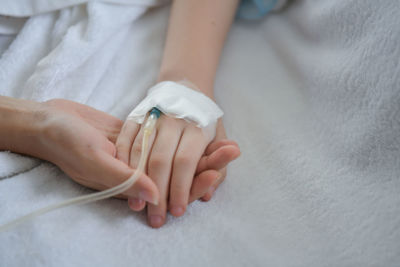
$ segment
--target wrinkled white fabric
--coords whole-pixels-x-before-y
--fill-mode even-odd
[[[1,0],[0,9],[0,15],[10,16],[17,17],[24,17],[36,15],[68,8],[75,6],[82,5],[90,3],[103,3],[132,6],[133,5],[145,7],[157,5],[170,0]]]
[[[154,107],[156,107],[166,115],[195,123],[198,127],[206,129],[208,134],[213,138],[215,135],[217,119],[223,116],[223,112],[214,101],[202,93],[194,90],[188,87],[178,83],[170,81],[161,82],[149,89],[147,96],[138,104],[128,116],[128,119],[132,120],[140,124],[144,121],[146,114]]]
[[[217,102],[225,112],[224,121],[228,136],[239,143],[243,155],[229,167],[227,179],[218,189],[210,202],[194,202],[187,208],[187,214],[180,218],[167,217],[167,224],[158,230],[147,227],[145,213],[133,213],[123,200],[112,199],[48,214],[0,236],[0,266],[7,266],[185,266],[398,266],[400,261],[400,64],[400,8],[398,0],[297,0],[282,13],[270,15],[258,23],[236,21],[226,43],[215,83],[215,95]],[[0,59],[0,92],[5,95],[28,98],[34,90],[33,99],[68,98],[95,107],[124,119],[136,104],[144,98],[147,90],[157,80],[169,10],[156,8],[142,16],[132,16],[131,8],[94,3],[81,13],[78,6],[30,18]],[[0,152],[0,224],[30,211],[90,191],[75,183],[52,164],[22,156],[8,157],[10,153]]]

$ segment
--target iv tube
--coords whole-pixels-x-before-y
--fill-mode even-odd
[[[160,117],[161,113],[157,108],[153,108],[150,113],[144,125],[144,134],[142,144],[142,151],[137,169],[135,171],[127,180],[120,184],[116,186],[103,191],[90,194],[70,199],[63,202],[51,205],[35,211],[24,216],[18,218],[10,222],[0,226],[0,233],[9,229],[21,223],[46,213],[52,211],[63,208],[68,206],[75,205],[84,204],[108,198],[122,193],[131,187],[136,181],[139,177],[142,172],[143,174],[146,166],[149,150],[149,138],[153,131],[155,127],[157,119]]]

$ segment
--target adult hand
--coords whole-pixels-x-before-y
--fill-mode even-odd
[[[131,176],[134,170],[121,161],[115,158],[116,150],[114,143],[122,125],[122,121],[112,116],[82,104],[66,100],[57,99],[48,101],[43,103],[43,111],[45,119],[42,125],[42,132],[39,139],[39,143],[35,150],[36,156],[52,162],[58,166],[75,181],[88,187],[98,190],[103,190],[120,184]],[[130,189],[123,193],[121,197],[134,197],[142,199],[151,203],[157,203],[159,196],[158,190],[156,186],[149,177],[143,174]]]

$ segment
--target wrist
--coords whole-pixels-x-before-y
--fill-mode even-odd
[[[0,150],[9,150],[13,152],[37,156],[38,150],[39,139],[44,123],[46,120],[47,114],[42,104],[37,102],[0,96],[0,122],[1,126],[0,133]]]
[[[207,81],[194,77],[190,77],[186,75],[180,74],[177,72],[160,72],[159,76],[158,77],[157,82],[170,81],[182,84],[183,85],[194,90],[202,92],[204,94],[210,98],[214,100],[213,87],[213,82]]]

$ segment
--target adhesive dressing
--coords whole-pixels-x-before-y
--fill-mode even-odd
[[[223,114],[223,112],[214,101],[202,93],[192,89],[180,83],[169,81],[165,81],[157,84],[150,89],[145,99],[141,101],[133,111],[128,115],[128,119],[132,120],[138,123],[142,123],[148,111],[155,107],[159,109],[164,114],[171,117],[183,119],[189,122],[195,123],[200,128],[202,128],[210,142],[215,137],[216,131],[217,121]]]
[[[21,217],[15,220],[0,226],[0,232],[6,231],[8,229],[33,218],[46,213],[52,211],[65,207],[73,205],[84,204],[115,196],[125,191],[130,188],[144,171],[145,169],[149,152],[149,138],[153,131],[155,127],[157,119],[160,115],[160,111],[154,108],[150,113],[150,114],[146,121],[144,128],[144,134],[142,143],[142,147],[143,147],[139,162],[138,167],[132,175],[127,180],[120,184],[116,186],[106,190],[70,199],[66,201],[48,206]]]

